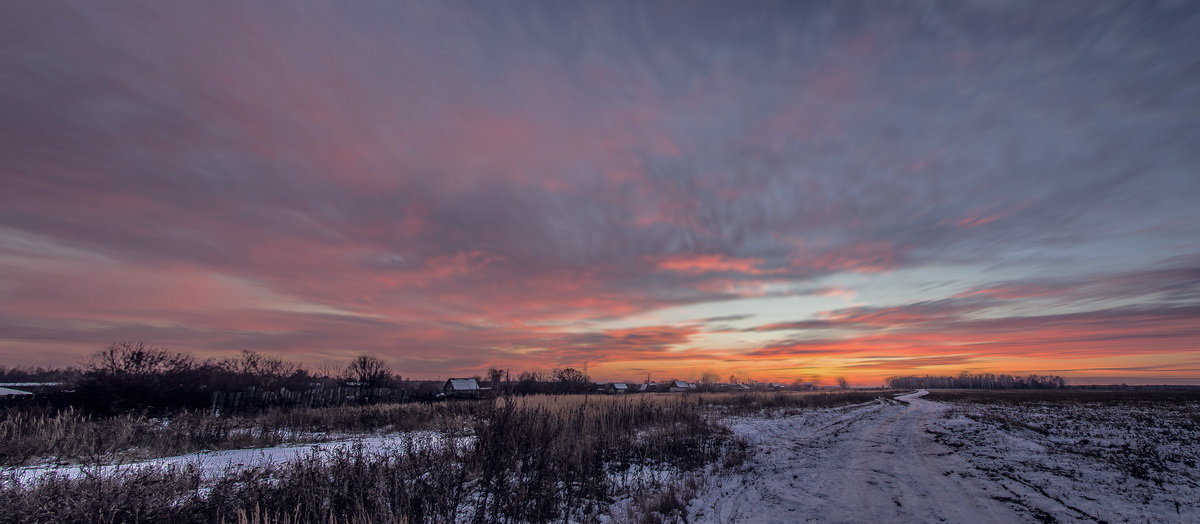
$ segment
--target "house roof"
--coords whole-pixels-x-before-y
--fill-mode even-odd
[[[33,393],[25,391],[7,388],[5,387],[0,387],[0,396],[15,396],[32,395]]]
[[[627,384],[625,383],[613,383],[613,387],[616,389],[627,389]]]
[[[476,390],[480,389],[477,381],[473,378],[452,378],[447,380],[447,383],[452,390]]]
[[[677,380],[672,383],[672,387],[685,388],[691,387],[691,386],[688,382],[680,380]]]

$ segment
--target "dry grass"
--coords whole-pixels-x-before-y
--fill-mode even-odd
[[[33,415],[9,414],[0,424],[5,461],[14,463],[49,454],[84,459],[131,452],[165,454],[246,444],[248,438],[269,445],[304,432],[405,431],[430,428],[446,435],[470,435],[468,440],[447,439],[442,446],[415,446],[398,435],[399,449],[383,452],[358,448],[300,458],[284,464],[234,472],[214,480],[191,468],[157,469],[69,478],[48,475],[20,483],[16,476],[0,481],[0,522],[462,522],[503,522],[596,521],[620,498],[645,522],[678,522],[705,472],[741,466],[747,447],[716,421],[721,415],[775,412],[855,403],[875,399],[881,392],[849,391],[825,393],[733,393],[509,397],[493,400],[312,409],[224,419],[189,413],[161,421],[134,415],[95,420],[73,412]]]
[[[144,459],[199,451],[273,446],[290,442],[316,442],[349,433],[394,433],[419,430],[432,430],[460,434],[472,421],[492,409],[493,400],[468,400],[449,402],[385,404],[271,411],[243,417],[213,417],[205,413],[189,412],[159,419],[134,412],[108,417],[89,416],[75,409],[0,412],[0,466],[14,466],[37,462],[110,462],[120,459]],[[582,409],[594,414],[627,412],[632,408],[666,408],[673,413],[681,406],[723,415],[741,415],[835,406],[872,400],[882,393],[874,391],[847,391],[843,392],[771,392],[610,395],[532,395],[507,399],[519,409],[539,409],[550,413]],[[606,417],[595,415],[597,421]]]
[[[207,481],[195,469],[154,470],[114,475],[90,475],[75,479],[47,476],[22,484],[13,479],[0,483],[0,506],[7,508],[0,520],[19,522],[40,521],[126,522],[130,521],[365,522],[543,522],[563,520],[594,521],[617,498],[637,495],[650,507],[674,513],[684,492],[674,491],[656,498],[655,492],[678,489],[678,476],[727,463],[742,446],[693,399],[677,396],[673,398],[622,399],[595,397],[584,400],[516,399],[457,404],[486,407],[472,418],[467,429],[474,436],[466,445],[449,438],[443,446],[412,446],[382,454],[359,448],[306,457],[278,466],[254,469]]]
[[[47,410],[11,410],[0,413],[0,465],[13,466],[38,461],[91,463],[168,456],[198,451],[272,446],[287,442],[309,442],[325,440],[339,433],[400,432],[427,429],[457,432],[488,407],[484,401],[468,402],[383,404],[269,412],[247,417],[214,417],[204,413],[189,412],[157,419],[136,412],[107,417],[90,416],[71,408],[59,411]]]

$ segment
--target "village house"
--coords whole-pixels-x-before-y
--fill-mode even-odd
[[[628,393],[629,391],[628,385],[625,383],[610,383],[606,385],[604,392],[607,394],[621,394]]]
[[[668,390],[670,392],[683,392],[694,391],[696,388],[695,384],[680,380],[676,380],[671,382]]]
[[[476,378],[450,378],[444,384],[442,394],[447,397],[456,398],[482,398],[489,394],[491,388],[481,387]]]

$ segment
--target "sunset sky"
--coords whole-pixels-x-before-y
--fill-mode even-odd
[[[1200,383],[1200,8],[1195,2],[736,2],[180,1],[114,2],[38,0],[0,6],[0,365],[72,365],[113,341],[141,340],[208,358],[254,349],[318,365],[374,354],[415,379],[470,375],[494,366],[516,370],[586,365],[597,380],[692,378],[706,371],[762,380],[847,376],[853,384],[878,384],[886,375],[983,371],[1060,374],[1073,383]]]

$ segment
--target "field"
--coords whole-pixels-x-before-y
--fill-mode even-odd
[[[737,417],[727,421],[735,434],[750,443],[751,454],[743,468],[711,484],[692,501],[688,515],[700,522],[1105,522],[1200,522],[1200,443],[1200,391],[1088,391],[1084,390],[942,391],[902,394],[894,400],[838,409],[816,410],[784,418]]]
[[[1041,518],[1063,520],[1144,521],[1197,522],[1200,515],[1200,390],[1120,391],[1063,390],[1057,391],[934,392],[928,398],[953,404],[935,440],[957,450],[983,476],[1011,491],[1014,504],[1022,505]]]
[[[688,499],[702,485],[701,478],[738,467],[746,457],[746,445],[718,421],[725,416],[772,412],[780,414],[869,401],[879,392],[829,393],[652,394],[631,396],[534,396],[497,399],[298,410],[237,418],[219,418],[192,413],[161,419],[130,415],[95,419],[70,411],[54,413],[9,413],[0,424],[7,466],[0,490],[1,522],[98,521],[270,522],[503,521],[538,522],[611,518],[647,522],[684,519]],[[171,455],[249,445],[259,449]],[[296,442],[325,442],[305,446]]]
[[[129,414],[97,419],[74,412],[8,412],[0,423],[0,445],[6,466],[0,483],[0,522],[393,522],[779,522],[944,521],[949,522],[1200,521],[1200,392],[1059,390],[898,392],[877,390],[822,393],[704,393],[623,395],[530,395],[496,399],[305,409],[229,418],[187,413],[161,419]]]

